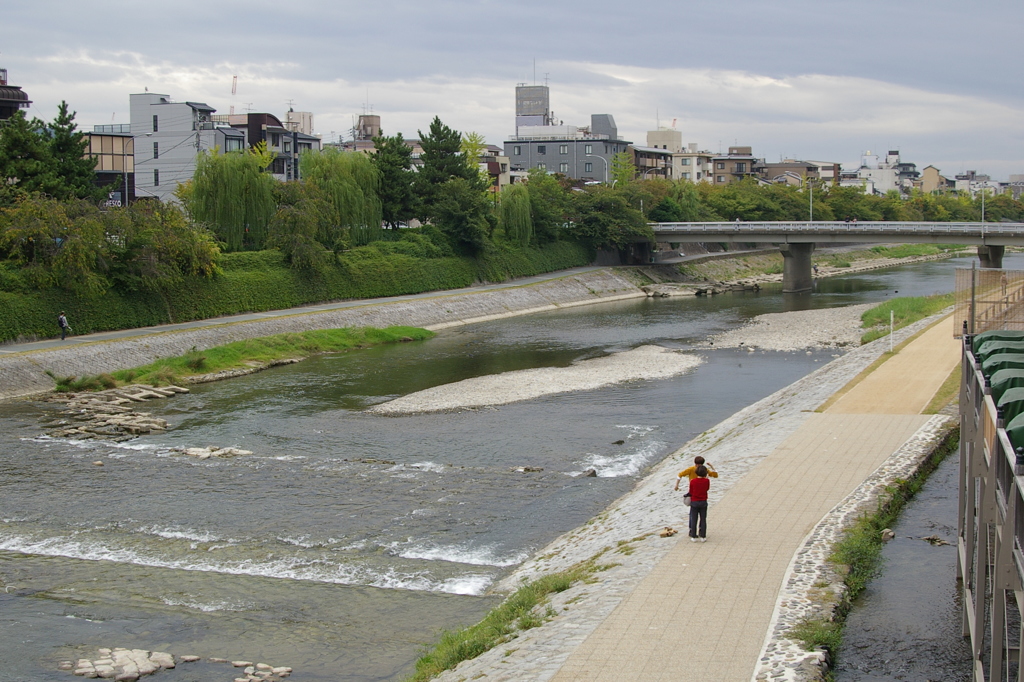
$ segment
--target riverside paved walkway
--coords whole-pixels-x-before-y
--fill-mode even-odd
[[[930,419],[920,413],[959,361],[959,346],[948,318],[921,334],[822,412],[812,415],[709,509],[708,543],[679,542],[566,660],[552,679],[558,681],[747,681],[753,676],[787,569],[798,547],[819,520],[850,493]]]

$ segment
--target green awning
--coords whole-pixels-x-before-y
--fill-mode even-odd
[[[1018,448],[1024,447],[1024,414],[1019,414],[1006,426],[1006,433],[1015,452]]]
[[[1002,369],[1024,369],[1024,353],[1010,353],[1004,352],[987,356],[982,363],[982,371],[985,377],[990,377],[994,373]]]
[[[990,383],[992,391],[993,400],[998,404],[1004,393],[1008,390],[1014,388],[1024,387],[1024,370],[1016,369],[1005,369],[995,372],[990,378]]]
[[[991,330],[975,335],[972,340],[972,349],[976,355],[981,345],[987,341],[995,340],[1016,341],[1024,341],[1024,331],[1012,330]]]
[[[983,362],[985,358],[997,353],[1010,352],[1024,353],[1024,340],[1015,341],[1011,340],[1002,340],[994,339],[983,342],[978,348],[978,350],[975,354],[977,358]]]
[[[1008,424],[1019,415],[1024,412],[1024,387],[1019,388],[1010,388],[1004,392],[997,402],[997,407],[1002,410],[1004,422]]]

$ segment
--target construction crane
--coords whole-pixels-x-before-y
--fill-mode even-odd
[[[236,112],[234,112],[235,107],[233,103],[235,95],[237,94],[237,83],[238,79],[237,74],[233,76],[231,91],[232,99],[232,104],[230,105],[229,114],[232,115]]]

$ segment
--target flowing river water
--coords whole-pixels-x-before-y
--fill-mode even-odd
[[[708,348],[702,340],[762,313],[876,302],[892,297],[951,291],[954,267],[970,264],[959,258],[821,280],[814,295],[786,296],[777,288],[715,297],[631,300],[481,323],[444,331],[432,340],[326,356],[228,381],[195,386],[190,394],[146,404],[146,410],[171,422],[172,430],[122,443],[60,441],[39,435],[56,406],[20,400],[0,404],[0,680],[68,680],[56,663],[93,654],[98,647],[143,648],[292,666],[295,680],[358,681],[402,679],[441,630],[473,623],[500,600],[487,587],[554,537],[584,523],[633,486],[651,465],[720,420],[828,362],[837,351],[780,353]],[[559,366],[649,344],[692,352],[704,361],[689,373],[473,410],[393,417],[367,413],[367,407],[432,386],[518,369]],[[232,670],[202,662],[160,673],[164,680],[231,680]],[[196,460],[171,448],[209,445],[240,447],[255,454],[236,458]]]

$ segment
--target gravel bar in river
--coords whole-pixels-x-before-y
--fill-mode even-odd
[[[635,380],[664,378],[681,374],[698,366],[701,361],[699,357],[648,344],[629,351],[580,361],[566,367],[538,368],[514,371],[468,379],[416,392],[370,408],[368,412],[391,415],[440,411],[501,405],[562,392],[591,390],[612,384]]]
[[[838,348],[858,346],[865,331],[861,326],[861,314],[873,307],[873,303],[834,308],[764,314],[756,317],[748,324],[708,339],[710,344],[720,348],[743,347],[777,351],[791,351],[809,348]]]

